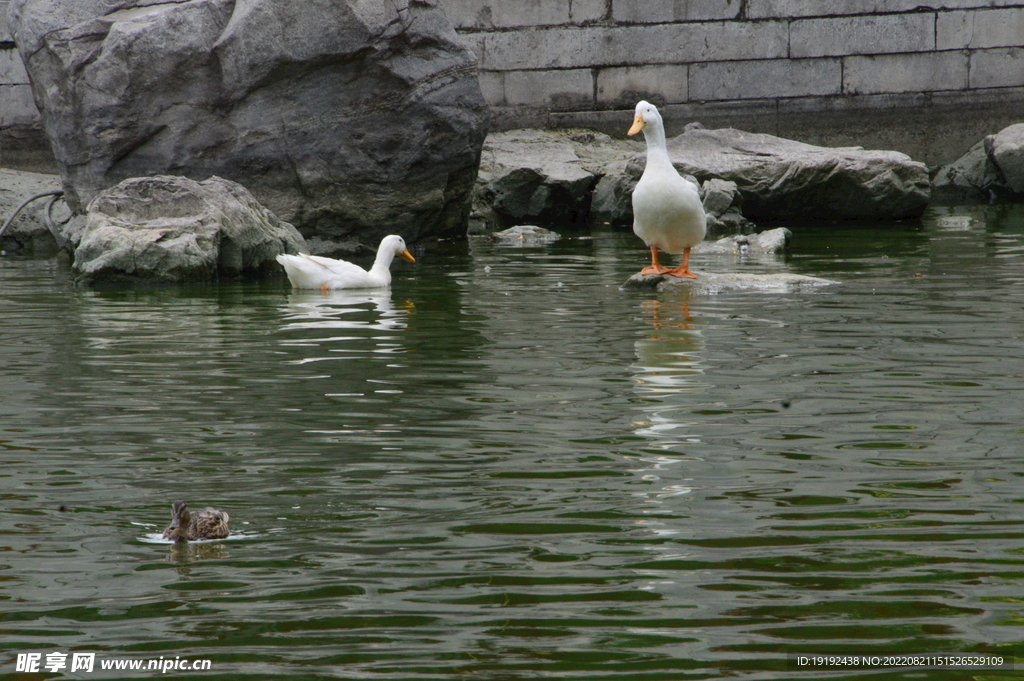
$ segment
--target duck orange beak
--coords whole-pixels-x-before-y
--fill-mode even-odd
[[[636,115],[632,126],[628,131],[627,135],[632,136],[638,133],[643,130],[646,124],[642,116],[640,115]]]
[[[398,255],[398,256],[407,261],[412,263],[416,262],[415,259],[410,252],[406,249]]]

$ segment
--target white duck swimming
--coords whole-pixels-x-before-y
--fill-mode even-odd
[[[395,235],[389,235],[384,238],[380,244],[374,264],[369,271],[346,261],[304,254],[294,255],[278,255],[276,259],[284,268],[293,287],[300,289],[319,289],[324,292],[336,289],[369,288],[384,288],[391,285],[390,265],[396,255],[410,262],[415,262],[414,257],[410,254],[402,237]]]
[[[634,122],[627,134],[632,136],[643,130],[647,144],[646,167],[632,195],[634,215],[634,231],[651,249],[652,265],[641,270],[641,274],[666,274],[678,277],[697,278],[687,267],[691,248],[703,240],[706,232],[706,217],[697,187],[694,183],[681,177],[672,164],[667,151],[664,124],[656,107],[643,100],[636,105]],[[671,253],[684,253],[681,265],[673,270],[658,263],[658,249]]]

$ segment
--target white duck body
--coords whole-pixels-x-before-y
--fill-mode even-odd
[[[410,262],[415,262],[401,236],[389,235],[383,239],[379,247],[374,264],[369,271],[347,261],[305,254],[293,255],[278,255],[276,259],[284,268],[293,287],[299,289],[316,289],[327,290],[361,288],[385,288],[390,286],[391,280],[390,265],[396,255]]]
[[[634,231],[650,248],[672,253],[685,252],[702,241],[706,232],[706,217],[697,187],[694,183],[680,176],[672,164],[667,149],[663,121],[655,106],[643,101],[636,106],[635,121],[630,134],[643,130],[647,144],[647,156],[645,169],[633,192],[632,201],[634,212]],[[656,252],[652,250],[652,257],[656,263]],[[684,264],[681,271],[687,271]]]

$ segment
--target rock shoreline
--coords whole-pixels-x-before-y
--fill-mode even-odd
[[[711,237],[696,252],[767,254],[785,251],[789,230],[777,229],[754,234],[754,222],[825,220],[896,220],[919,216],[931,199],[952,197],[965,201],[1024,200],[1024,123],[983,139],[957,162],[933,171],[934,185],[928,182],[927,168],[896,152],[868,151],[858,148],[824,149],[787,140],[733,130],[710,131],[694,126],[669,143],[674,165],[700,185]],[[158,180],[168,188],[165,199],[138,195],[90,203],[86,213],[73,216],[61,202],[53,211],[57,224],[52,234],[43,217],[45,202],[32,203],[0,240],[3,251],[46,258],[64,249],[82,281],[121,280],[185,281],[267,273],[276,253],[323,249],[316,239],[305,240],[293,227],[259,204],[242,186],[215,178],[202,183],[170,176],[132,179],[138,188]],[[549,243],[558,236],[535,231],[544,226],[564,229],[595,223],[630,224],[631,191],[643,169],[642,144],[584,130],[519,130],[492,134],[485,142],[468,234],[491,234],[506,243],[523,246]],[[32,195],[61,188],[59,177],[0,169],[0,208],[7,218],[21,201]],[[147,217],[109,243],[95,241],[102,207],[144,200]],[[173,205],[175,192],[184,192],[203,205],[187,218]],[[161,239],[149,239],[160,213],[179,219],[176,225],[161,224]],[[231,246],[250,242],[255,256]],[[167,244],[182,246],[176,256]]]
[[[830,148],[819,147],[768,135],[748,133],[733,129],[707,130],[695,124],[667,143],[674,166],[700,186],[710,232],[743,230],[755,222],[893,221],[920,217],[932,196],[927,166],[899,152],[866,150],[859,147]],[[565,228],[595,222],[627,225],[632,219],[631,192],[643,171],[645,154],[642,142],[614,139],[598,132],[575,130],[516,130],[490,134],[484,144],[471,217],[470,233],[490,232],[525,223]]]

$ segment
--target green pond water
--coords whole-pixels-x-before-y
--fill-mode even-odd
[[[919,225],[797,228],[786,257],[694,256],[696,271],[790,272],[834,279],[836,285],[800,289],[634,292],[619,287],[649,259],[643,244],[629,232],[576,233],[548,246],[520,248],[483,241],[422,246],[416,264],[396,263],[390,293],[296,293],[282,280],[137,290],[78,289],[58,262],[0,257],[0,678],[403,679],[1011,679],[1017,671],[885,668],[814,670],[795,668],[789,655],[869,655],[968,652],[1024,656],[1024,209],[934,208]],[[159,540],[175,499],[228,511],[234,535],[226,540],[175,546]],[[18,674],[17,655],[96,653],[95,671]],[[210,671],[101,672],[100,660],[209,659]]]

